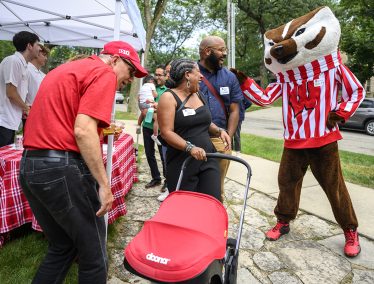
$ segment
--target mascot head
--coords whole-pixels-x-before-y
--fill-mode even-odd
[[[292,20],[286,24],[274,29],[270,30],[265,33],[264,44],[265,47],[264,56],[265,67],[275,74],[286,71],[316,60],[337,50],[341,32],[339,22],[332,12],[329,7],[320,7],[299,18]]]

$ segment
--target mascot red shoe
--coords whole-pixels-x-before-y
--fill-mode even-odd
[[[363,99],[365,95],[364,89],[358,80],[342,62],[338,46],[340,35],[340,24],[332,12],[328,7],[321,7],[309,13],[275,29],[266,32],[264,41],[265,51],[264,58],[265,66],[277,77],[277,82],[271,84],[264,90],[241,72],[233,69],[239,80],[244,95],[253,102],[261,106],[270,104],[281,96],[283,101],[284,147],[278,176],[279,194],[276,207],[274,211],[278,221],[275,227],[268,231],[266,235],[268,239],[275,240],[290,231],[289,222],[295,218],[298,211],[302,182],[308,166],[326,194],[329,200],[336,220],[343,230],[346,238],[344,251],[347,256],[353,257],[360,253],[360,248],[357,230],[358,222],[342,175],[337,140],[342,139],[337,122],[344,122],[352,116]]]

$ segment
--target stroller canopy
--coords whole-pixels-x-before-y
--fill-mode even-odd
[[[213,260],[224,258],[226,247],[228,224],[228,217],[225,209],[219,201],[209,195],[186,191],[178,191],[170,194],[168,198],[164,201],[154,217],[145,222],[143,229],[130,243],[125,250],[125,258],[133,269],[149,278],[165,282],[173,282],[184,281],[195,277],[204,271]]]

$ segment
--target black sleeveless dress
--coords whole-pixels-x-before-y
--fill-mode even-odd
[[[174,121],[174,132],[186,140],[197,146],[202,148],[208,153],[216,152],[209,135],[208,130],[211,123],[211,116],[210,111],[203,98],[199,96],[204,105],[198,108],[193,113],[192,109],[184,106],[179,110],[182,102],[178,96],[172,91],[168,90],[172,93],[177,103]],[[210,159],[206,162],[193,159],[187,166],[182,180],[180,189],[185,190],[194,191],[210,195],[221,201],[220,182],[220,173],[218,161],[215,159]],[[169,192],[175,191],[181,168],[183,162],[190,154],[174,148],[168,145],[166,158],[167,166],[167,181]]]

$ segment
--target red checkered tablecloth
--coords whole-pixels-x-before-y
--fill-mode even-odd
[[[0,248],[3,240],[1,234],[8,232],[26,223],[31,222],[33,229],[41,231],[41,229],[33,215],[30,207],[23,193],[18,179],[19,173],[20,160],[22,155],[22,151],[13,149],[12,146],[0,147]],[[133,183],[137,181],[137,173],[135,152],[133,146],[133,137],[127,134],[122,134],[114,144],[112,164],[112,172],[111,187],[114,198],[112,209],[108,214],[108,222],[111,223],[121,216],[125,215],[127,211],[124,199],[125,196],[132,187]],[[105,153],[103,159],[106,165],[106,157]]]

